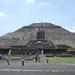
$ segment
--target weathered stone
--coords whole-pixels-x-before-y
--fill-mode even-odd
[[[53,43],[55,47],[59,47],[57,46],[61,45],[59,46],[63,47],[63,45],[69,47],[75,48],[75,33],[73,33],[59,26],[49,23],[34,23],[28,26],[25,26],[20,29],[16,30],[16,31],[5,35],[1,37],[0,38],[0,47],[4,47],[3,48],[17,45],[18,46],[22,45],[21,46],[23,45],[24,46],[31,40],[37,40],[37,32],[40,31],[44,31],[45,33],[45,40],[47,40],[48,44],[50,44],[49,41],[51,41]]]

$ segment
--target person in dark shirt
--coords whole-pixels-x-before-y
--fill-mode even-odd
[[[24,59],[22,59],[22,66],[24,66]]]
[[[48,60],[47,58],[47,62],[48,64]]]

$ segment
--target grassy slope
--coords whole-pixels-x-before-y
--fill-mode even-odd
[[[75,64],[75,58],[73,57],[48,57],[46,58],[50,61],[52,61],[56,63],[62,63],[71,64]]]
[[[67,51],[75,51],[75,48],[68,48]]]

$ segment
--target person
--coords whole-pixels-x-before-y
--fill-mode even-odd
[[[40,64],[40,56],[38,54],[38,61]]]
[[[47,62],[48,64],[48,60],[47,58]]]
[[[37,55],[35,58],[35,62],[37,63]]]
[[[2,55],[0,55],[0,61],[2,59]]]
[[[10,65],[10,62],[9,64],[10,60],[7,56],[5,56],[6,58],[7,64]]]
[[[8,58],[7,60],[7,64],[10,65],[10,62],[9,64],[10,60]]]
[[[22,66],[24,66],[24,59],[22,59]]]

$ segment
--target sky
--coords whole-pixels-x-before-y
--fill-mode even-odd
[[[58,25],[62,26],[62,27],[67,29],[72,32],[75,32],[75,0],[0,0],[0,36],[1,36],[7,33],[12,32],[13,32],[18,29],[24,26],[26,26],[33,23],[44,22],[52,23]]]

